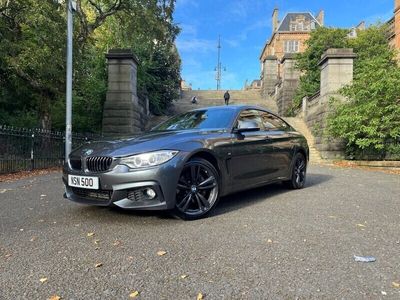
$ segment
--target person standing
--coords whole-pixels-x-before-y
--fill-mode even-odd
[[[227,90],[224,95],[224,100],[226,105],[229,105],[230,95],[228,90]]]

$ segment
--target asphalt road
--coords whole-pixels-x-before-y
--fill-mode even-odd
[[[207,299],[400,299],[400,288],[395,287],[400,281],[400,176],[371,171],[312,166],[309,170],[307,188],[297,191],[287,191],[280,185],[274,185],[226,197],[221,200],[213,216],[199,221],[186,222],[158,213],[132,213],[113,209],[82,206],[62,199],[63,187],[58,173],[7,183],[0,183],[0,299],[47,299],[55,294],[65,299],[129,299],[129,293],[139,291],[138,299],[196,299],[199,292]],[[371,263],[354,262],[353,255],[374,255],[377,260]],[[158,256],[157,251],[166,251],[166,255]]]

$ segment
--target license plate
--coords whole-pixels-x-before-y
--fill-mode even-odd
[[[82,176],[72,175],[68,175],[68,184],[69,186],[82,188],[89,189],[99,189],[99,181],[98,177]]]

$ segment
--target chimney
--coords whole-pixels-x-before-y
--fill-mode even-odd
[[[274,8],[272,15],[272,24],[273,32],[275,32],[278,28],[279,21],[278,20],[278,8]]]
[[[324,10],[320,10],[317,16],[316,17],[317,21],[319,22],[321,26],[324,26]],[[396,0],[399,1],[400,1],[400,0]]]

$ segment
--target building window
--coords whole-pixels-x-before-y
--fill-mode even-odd
[[[287,53],[294,53],[299,52],[299,41],[289,40],[291,41],[285,41],[284,44],[284,52]]]
[[[297,31],[297,27],[296,23],[291,23],[290,26],[290,31]]]

